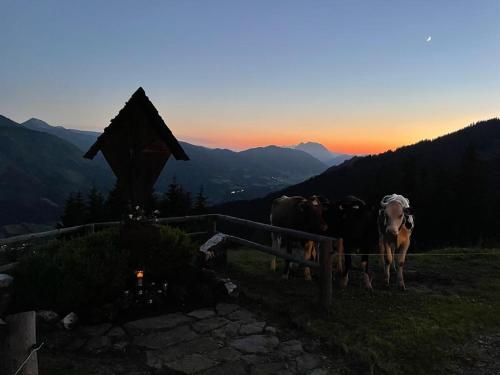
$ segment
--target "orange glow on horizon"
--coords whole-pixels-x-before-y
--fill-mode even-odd
[[[434,122],[427,122],[423,125],[416,120],[408,121],[403,125],[388,125],[382,121],[371,121],[369,126],[356,124],[346,127],[333,127],[323,124],[311,129],[298,129],[290,126],[287,132],[282,130],[282,125],[270,128],[256,128],[246,134],[243,125],[241,130],[236,128],[226,129],[222,126],[218,129],[212,128],[210,132],[200,131],[195,135],[179,130],[176,135],[187,142],[212,148],[227,148],[239,151],[251,148],[273,145],[280,146],[289,146],[304,142],[314,142],[321,143],[332,152],[361,155],[368,154],[376,154],[413,144],[426,139],[433,139],[465,127],[474,121],[467,121],[463,119],[448,119]]]

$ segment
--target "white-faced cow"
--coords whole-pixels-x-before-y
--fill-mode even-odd
[[[372,279],[369,269],[368,254],[376,253],[378,240],[377,223],[377,210],[368,205],[362,200],[354,196],[347,196],[330,204],[327,211],[323,214],[328,226],[327,235],[334,237],[339,239],[339,256],[338,269],[340,276],[340,283],[342,287],[347,287],[349,279],[349,273],[352,267],[352,254],[361,253],[361,264],[363,272],[363,283],[365,288],[372,289],[371,281]]]
[[[411,234],[414,227],[414,221],[410,209],[409,200],[401,195],[395,194],[384,196],[381,202],[381,207],[378,218],[379,242],[380,255],[384,265],[385,281],[385,285],[389,287],[390,275],[390,268],[393,263],[397,251],[398,253],[398,283],[400,288],[404,291],[405,285],[403,275],[403,270],[406,256],[410,243]]]
[[[322,205],[320,199],[314,196],[307,199],[301,196],[295,196],[291,197],[283,196],[273,201],[271,210],[270,219],[271,225],[313,233],[320,233],[326,230],[327,226],[323,219],[322,212]],[[316,256],[316,250],[314,241],[305,241],[304,250],[304,260],[313,260]],[[282,236],[278,234],[272,233],[273,249],[281,249]],[[284,236],[284,243],[287,253],[291,255],[293,242],[289,236]],[[284,278],[289,278],[290,262],[285,260]],[[311,280],[311,275],[309,267],[305,267],[304,273],[306,280]],[[271,270],[276,270],[276,257],[273,257],[271,264]]]

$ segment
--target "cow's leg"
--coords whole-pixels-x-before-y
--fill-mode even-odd
[[[384,241],[385,255],[385,263],[384,265],[385,277],[384,279],[386,287],[388,287],[390,282],[390,271],[391,265],[393,262],[393,253],[391,244],[388,243]]]
[[[403,274],[406,255],[409,247],[410,242],[406,241],[401,244],[401,245],[399,249],[398,262],[398,284],[401,290],[405,290],[405,286]]]
[[[371,283],[372,279],[370,274],[369,271],[368,255],[362,255],[361,266],[362,266],[363,274],[363,283],[365,288],[371,290],[372,290],[372,285]]]
[[[352,266],[352,257],[350,253],[346,252],[344,256],[345,261],[344,264],[344,272],[341,278],[340,283],[341,287],[345,288],[348,284],[349,280],[349,272]]]
[[[281,276],[285,279],[289,279],[290,275],[290,262],[289,260],[285,260],[285,264],[283,276]],[[288,254],[292,254],[292,242],[289,238],[285,238],[285,242],[286,252]]]
[[[314,260],[313,256],[314,248],[315,246],[314,241],[306,241],[304,249],[304,260]],[[312,280],[310,268],[306,265],[304,268],[304,274],[305,280],[309,281]]]
[[[272,248],[277,251],[280,251],[281,249],[281,237],[279,234],[273,233],[271,234],[272,238]],[[270,267],[271,271],[276,271],[276,266],[277,260],[276,256],[272,256]]]

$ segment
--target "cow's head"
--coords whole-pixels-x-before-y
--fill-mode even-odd
[[[381,230],[382,232],[391,234],[397,236],[403,225],[410,230],[413,226],[413,221],[411,215],[411,210],[409,207],[404,209],[400,202],[395,201],[388,204],[383,208],[380,211],[379,221]]]
[[[326,200],[318,196],[311,196],[310,198],[302,200],[299,205],[299,209],[303,216],[304,221],[309,230],[315,232],[322,232],[326,231],[328,227],[324,219],[323,214],[323,210],[327,208]]]

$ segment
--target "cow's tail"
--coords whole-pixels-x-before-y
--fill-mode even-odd
[[[343,275],[344,271],[344,253],[343,238],[339,238],[337,241],[337,249],[338,257],[337,270],[339,274]]]

